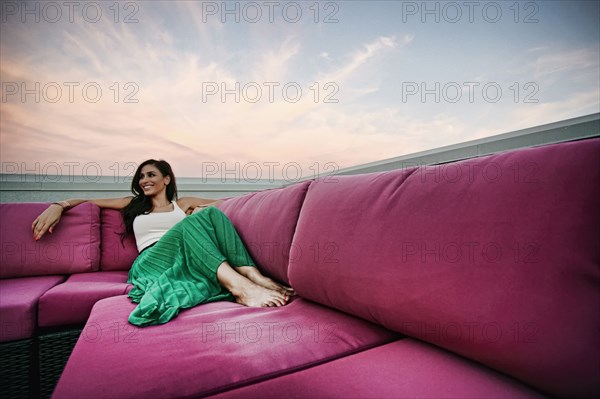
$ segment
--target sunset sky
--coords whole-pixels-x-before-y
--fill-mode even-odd
[[[199,177],[210,172],[213,177],[225,171],[256,174],[256,165],[279,176],[284,173],[311,175],[326,168],[342,168],[597,112],[600,108],[599,1],[571,1],[421,2],[399,1],[197,2],[193,1],[23,2],[2,2],[0,44],[2,93],[0,153],[3,173],[36,173],[55,171],[57,165],[76,174],[100,172],[104,175],[124,174],[149,157],[169,160],[178,176]]]

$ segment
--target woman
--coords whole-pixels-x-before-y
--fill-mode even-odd
[[[178,198],[175,177],[170,166],[166,161],[149,159],[137,168],[131,187],[134,197],[89,200],[75,199],[53,203],[32,223],[34,239],[39,240],[47,232],[52,232],[64,211],[85,202],[91,202],[102,208],[118,209],[122,211],[127,234],[134,233],[139,253],[131,268],[128,280],[134,286],[129,295],[132,301],[139,304],[129,317],[130,323],[141,326],[165,323],[177,315],[180,309],[190,308],[198,304],[222,300],[233,300],[249,307],[284,306],[294,292],[291,288],[283,286],[264,276],[259,272],[230,221],[219,209],[213,206],[223,202],[191,197]]]

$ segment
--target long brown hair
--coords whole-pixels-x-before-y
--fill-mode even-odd
[[[133,234],[133,223],[136,217],[141,214],[148,214],[152,208],[152,202],[151,198],[145,195],[139,184],[141,177],[141,171],[144,166],[149,165],[155,166],[159,171],[163,177],[170,176],[170,182],[167,186],[166,191],[167,198],[169,202],[177,199],[177,189],[175,176],[169,163],[163,160],[148,159],[139,165],[134,175],[131,185],[131,190],[134,196],[131,202],[122,210],[122,214],[125,226],[125,235]]]

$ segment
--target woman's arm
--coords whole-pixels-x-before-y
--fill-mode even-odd
[[[178,206],[188,215],[192,213],[200,210],[205,208],[209,206],[218,206],[224,201],[220,200],[210,199],[206,199],[194,197],[183,197],[177,200]]]
[[[133,197],[125,197],[121,198],[97,199],[70,199],[66,201],[59,201],[52,204],[41,214],[33,221],[32,226],[33,238],[37,241],[47,232],[52,233],[53,229],[60,220],[62,213],[69,209],[86,202],[90,202],[95,204],[101,208],[114,209],[119,210],[125,208],[131,201]]]

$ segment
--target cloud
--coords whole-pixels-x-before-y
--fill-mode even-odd
[[[289,62],[300,52],[300,43],[296,42],[293,37],[287,37],[280,45],[276,51],[269,50],[259,56],[257,61],[253,67],[252,74],[252,80],[256,82],[262,82],[266,81],[273,82],[279,82],[286,78]]]
[[[599,59],[598,50],[593,50],[590,48],[580,48],[576,49],[571,49],[561,52],[549,51],[539,56],[534,62],[532,66],[535,79],[542,79],[555,74],[592,68],[598,71],[599,65]]]
[[[30,94],[24,103],[18,94],[2,104],[0,124],[3,162],[98,162],[110,176],[115,162],[140,162],[149,157],[169,159],[180,176],[195,176],[202,162],[235,163],[263,162],[298,163],[306,176],[330,163],[342,168],[472,139],[476,136],[536,125],[598,110],[598,89],[590,75],[598,69],[597,50],[581,47],[554,53],[547,45],[529,46],[528,57],[506,76],[508,81],[514,76],[534,76],[545,89],[573,74],[585,88],[561,87],[558,93],[567,93],[559,99],[546,99],[537,105],[461,104],[402,104],[386,84],[405,67],[404,49],[418,44],[413,34],[391,31],[385,35],[372,28],[344,38],[344,53],[329,33],[339,26],[320,27],[306,36],[307,26],[265,24],[221,24],[218,18],[205,18],[200,2],[141,2],[138,24],[117,24],[109,19],[93,25],[80,19],[71,24],[6,24],[2,26],[0,71],[3,81],[25,82],[29,88],[57,81],[64,93],[58,102],[33,101]],[[90,82],[100,87],[103,92],[98,102],[87,101],[82,90]],[[286,82],[297,84],[302,90],[297,102],[292,98],[297,86],[290,85],[285,93]],[[73,101],[69,101],[67,82],[76,82]],[[254,86],[247,83],[258,84],[261,99],[253,103]],[[264,85],[265,81],[278,83],[271,88]],[[477,76],[478,81],[486,81],[484,74]]]
[[[348,62],[340,66],[335,70],[324,74],[320,80],[331,82],[343,82],[351,76],[363,65],[378,54],[378,53],[387,48],[394,48],[398,45],[395,36],[382,36],[375,39],[375,40],[364,45],[362,50],[357,51],[353,54]],[[403,46],[408,44],[412,39],[409,40],[403,39],[401,45]]]
[[[569,95],[565,98],[558,101],[547,102],[538,104],[534,107],[520,108],[514,109],[511,113],[509,130],[516,130],[563,120],[598,112],[600,109],[600,98],[597,90],[591,89],[590,90]]]

